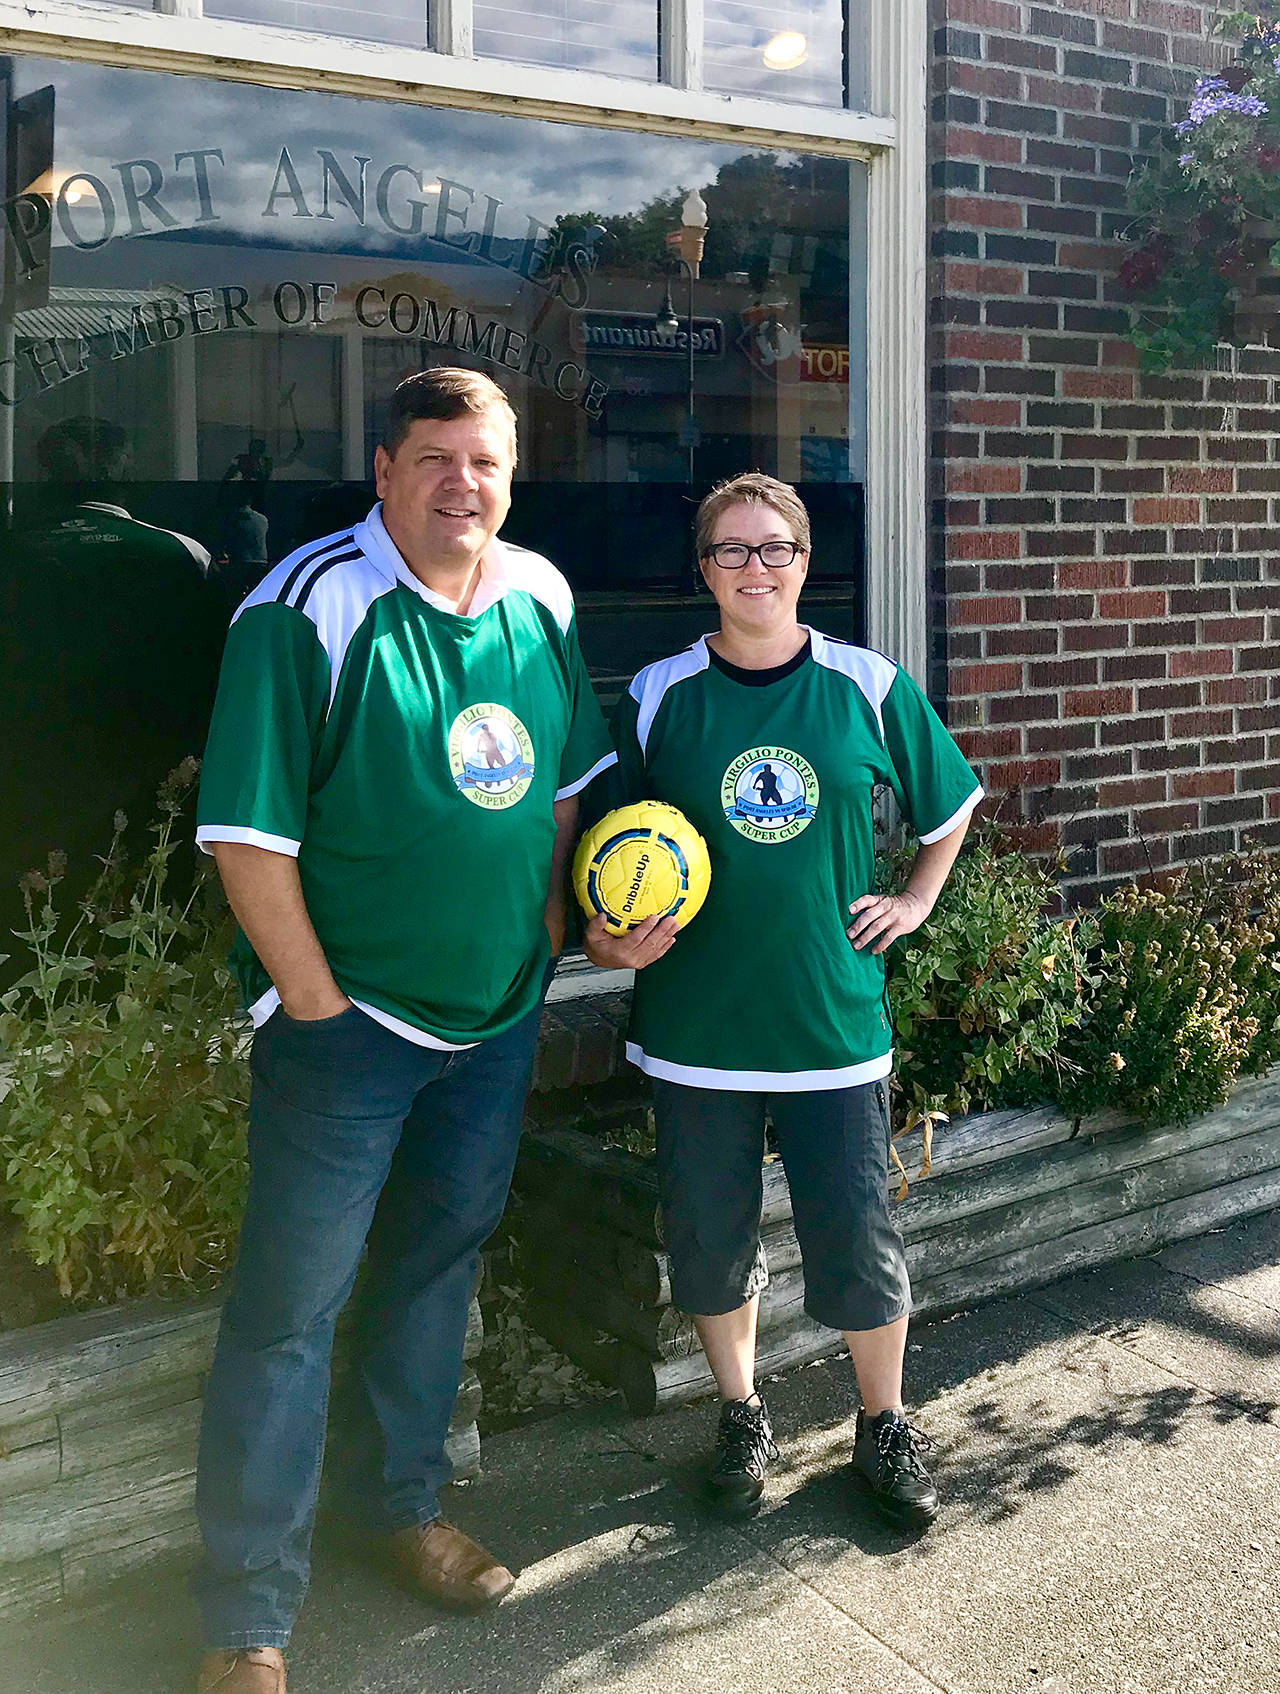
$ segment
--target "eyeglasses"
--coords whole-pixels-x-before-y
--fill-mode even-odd
[[[745,567],[752,554],[756,554],[764,566],[772,569],[783,568],[793,563],[797,555],[806,550],[796,541],[769,541],[759,546],[750,546],[737,542],[716,543],[706,548],[703,557],[709,558],[722,569],[737,570]]]

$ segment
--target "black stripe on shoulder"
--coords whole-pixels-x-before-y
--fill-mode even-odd
[[[289,573],[277,596],[278,603],[287,603],[290,595],[298,579],[307,567],[334,549],[349,545],[353,540],[353,532],[346,532],[327,541],[304,555]]]
[[[322,561],[306,580],[294,603],[294,609],[304,611],[308,599],[320,578],[336,566],[361,558],[363,554],[358,547],[347,552],[338,554]]]

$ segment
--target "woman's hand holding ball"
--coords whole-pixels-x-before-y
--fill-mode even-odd
[[[674,942],[680,927],[678,920],[672,916],[652,916],[643,920],[632,929],[621,935],[609,931],[604,913],[597,913],[586,926],[584,937],[584,949],[589,960],[599,968],[640,970],[664,955]]]

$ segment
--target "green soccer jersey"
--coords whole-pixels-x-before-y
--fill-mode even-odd
[[[882,1078],[892,1069],[892,1043],[882,958],[848,942],[849,905],[874,887],[872,788],[889,783],[922,843],[942,839],[965,819],[983,796],[975,777],[919,688],[893,660],[812,632],[809,657],[764,686],[751,686],[716,668],[703,637],[688,650],[641,670],[614,713],[620,784],[628,799],[657,798],[679,807],[707,841],[713,873],[705,905],[663,958],[636,974],[628,1057],[648,1074],[692,1086],[765,1091],[829,1090]]]
[[[338,985],[360,1008],[404,1036],[428,1047],[459,1048],[502,1032],[536,1005],[549,949],[543,918],[555,831],[552,802],[573,795],[615,760],[578,646],[570,590],[559,572],[536,553],[494,542],[468,616],[459,616],[414,577],[391,541],[376,506],[364,523],[295,552],[267,575],[237,612],[228,640],[201,782],[198,840],[246,842],[296,857],[307,909]],[[279,1002],[265,971],[241,936],[235,959],[246,1001],[260,1024]]]

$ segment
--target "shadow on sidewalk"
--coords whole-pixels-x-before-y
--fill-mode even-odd
[[[973,1564],[973,1531],[1018,1545],[1018,1518],[1036,1503],[1060,1497],[1065,1521],[1084,1498],[1116,1501],[1118,1534],[1127,1488],[1169,1488],[1176,1473],[1201,1476],[1250,1462],[1251,1440],[1225,1448],[1211,1430],[1280,1413],[1280,1214],[1154,1259],[1131,1261],[953,1317],[920,1323],[911,1335],[908,1398],[934,1436],[945,1507],[929,1537],[906,1539],[850,1498],[842,1472],[852,1440],[853,1374],[847,1359],[799,1370],[766,1387],[784,1454],[766,1511],[746,1529],[707,1519],[697,1496],[716,1415],[706,1403],[636,1423],[611,1402],[511,1432],[486,1443],[486,1476],[449,1496],[445,1511],[524,1574],[510,1602],[488,1618],[447,1618],[386,1585],[329,1526],[317,1537],[315,1585],[291,1654],[290,1694],[562,1694],[586,1688],[747,1691],[770,1685],[762,1667],[785,1648],[809,1666],[800,1688],[924,1690],[914,1673],[792,1573],[807,1563],[844,1576],[870,1558],[886,1599],[914,1605],[913,1569],[921,1559],[945,1576],[951,1563]],[[0,1629],[0,1694],[171,1694],[190,1685],[197,1627],[180,1579],[174,1572],[122,1585],[92,1607]],[[1190,1357],[1184,1381],[1150,1362],[1155,1344]]]

